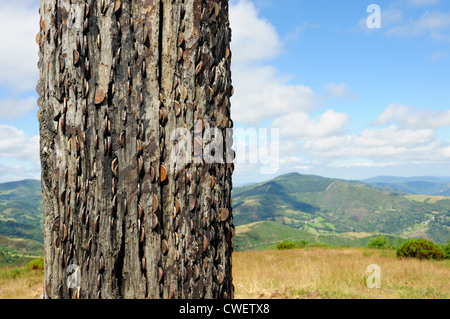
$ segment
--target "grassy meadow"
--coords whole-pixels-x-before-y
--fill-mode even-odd
[[[385,250],[350,247],[352,248],[307,248],[303,249],[237,252],[233,254],[233,275],[236,298],[292,299],[296,298],[311,299],[322,299],[326,298],[339,299],[446,299],[450,298],[450,260],[438,261],[429,261],[413,259],[396,259],[394,250]],[[367,267],[373,263],[380,267],[381,288],[368,289],[366,282],[373,272],[367,272]]]
[[[38,299],[43,291],[43,281],[44,275],[43,270],[32,270],[27,266],[23,266],[19,267],[15,266],[8,266],[0,268],[0,299]]]
[[[233,275],[236,299],[347,299],[450,299],[450,260],[438,261],[431,261],[412,259],[396,259],[394,250],[385,250],[349,247],[339,248],[310,247],[302,249],[234,252],[233,257]],[[30,270],[25,267],[5,267],[0,269],[0,299],[38,299],[42,292],[43,270]],[[380,267],[381,288],[368,289],[366,282],[372,273],[367,271],[367,267],[373,263]]]

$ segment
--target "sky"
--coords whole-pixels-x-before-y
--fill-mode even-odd
[[[235,92],[231,100],[236,152],[234,185],[263,181],[285,173],[294,172],[346,179],[361,179],[382,175],[407,176],[449,176],[450,144],[450,2],[445,0],[230,0],[230,26],[232,30],[232,79]],[[35,89],[39,74],[37,66],[38,50],[35,37],[39,30],[39,0],[1,0],[0,8],[0,69],[0,182],[40,177],[39,148],[39,129]]]

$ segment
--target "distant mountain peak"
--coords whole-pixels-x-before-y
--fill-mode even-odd
[[[420,195],[450,195],[450,177],[424,176],[409,177],[387,176],[379,176],[363,180],[363,182],[373,185],[380,188],[388,188],[397,190],[402,192]]]
[[[415,197],[388,186],[380,186],[361,181],[330,178],[314,175],[304,175],[293,172],[254,185],[243,187],[237,187],[233,189],[233,219],[236,226],[263,221],[269,221],[278,222],[291,227],[316,234],[355,232],[382,233],[400,235],[418,227],[431,238],[439,240],[450,234],[450,227],[439,229],[439,234],[435,230],[438,224],[425,224],[432,214],[446,221],[450,220],[450,216],[446,217],[447,212],[450,208],[450,201],[445,198],[437,198],[433,201],[427,202],[424,196]],[[434,183],[415,182],[404,184],[410,187],[432,187]],[[442,193],[442,187],[437,190]]]
[[[275,178],[291,177],[300,176],[301,176],[303,175],[297,172],[290,172],[292,173],[287,173],[279,176]]]

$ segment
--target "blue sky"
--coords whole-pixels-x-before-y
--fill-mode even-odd
[[[276,129],[279,135],[269,135],[269,141],[278,141],[277,147],[266,149],[261,142],[255,151],[237,135],[235,141],[239,149],[234,177],[234,185],[265,180],[280,174],[295,171],[300,173],[350,179],[358,179],[381,175],[449,175],[450,143],[450,2],[443,0],[386,0],[380,1],[338,0],[230,0],[230,19],[233,32],[232,51],[232,71],[235,94],[232,98],[232,116],[237,130]],[[34,39],[39,29],[38,0],[2,0],[0,4],[0,25],[2,30],[11,30],[0,35],[0,163],[0,182],[40,176],[37,111],[35,87],[39,76],[37,65],[37,46]],[[366,8],[371,4],[377,4],[381,10],[381,29],[368,29],[366,21],[370,14]],[[262,169],[266,165],[264,151],[268,151],[276,165],[269,171]],[[256,152],[257,163],[245,161],[250,156],[245,151]]]
[[[450,127],[450,4],[445,1],[432,0],[364,1],[241,0],[232,2],[232,25],[240,29],[247,25],[259,25],[246,35],[238,31],[231,45],[234,53],[233,76],[238,88],[232,104],[234,118],[243,128],[261,125],[280,128],[280,169],[273,175],[255,174],[259,165],[240,164],[235,181],[263,180],[288,171],[350,179],[360,179],[378,175],[448,175]],[[246,93],[239,92],[253,86],[280,91],[287,101],[265,99],[267,103],[253,95],[254,106]],[[381,10],[381,29],[368,29],[366,21],[370,14],[366,8],[371,4],[377,4]],[[255,50],[254,59],[240,60],[241,42],[247,42],[247,52]],[[273,74],[264,78],[256,75],[270,67]],[[259,109],[260,117],[257,123],[250,120]],[[266,57],[258,57],[260,51],[268,52]],[[259,30],[267,36],[255,35]],[[279,114],[265,109],[280,110]],[[276,88],[269,84],[278,83]]]

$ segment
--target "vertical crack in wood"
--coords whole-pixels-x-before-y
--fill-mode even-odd
[[[163,43],[164,39],[163,34],[164,10],[164,0],[159,0],[159,26],[158,31],[159,29],[158,46],[158,81],[159,91],[161,95],[162,83],[162,69],[163,53],[162,55],[163,49]]]
[[[123,219],[121,225],[122,229],[121,240],[120,248],[114,265],[114,273],[116,274],[117,278],[116,277],[117,283],[118,291],[118,298],[122,298],[124,297],[123,286],[123,277],[125,254],[125,246],[126,230],[125,219]]]
[[[164,56],[163,54],[165,38],[164,35],[164,18],[165,16],[164,11],[165,7],[164,4],[164,0],[159,0],[159,25],[158,32],[159,30],[158,45],[158,75],[159,97],[159,114],[161,114],[161,109],[164,105],[164,100],[165,96],[163,88],[163,70],[164,72],[163,61]],[[164,160],[163,155],[163,145],[161,148],[161,138],[162,138],[160,130],[158,130],[159,143],[160,147],[159,150],[160,154],[159,159],[158,176],[159,176],[156,180],[158,187],[159,194],[158,199],[158,203],[160,215],[159,221],[160,227],[160,241],[161,253],[159,257],[159,266],[164,268],[163,262],[163,258],[162,248],[164,237],[164,229],[165,225],[164,216],[164,200],[164,185],[161,179],[161,166]],[[164,297],[163,293],[163,283],[159,283],[159,295],[162,299]],[[158,124],[161,125],[161,121],[158,121]]]

